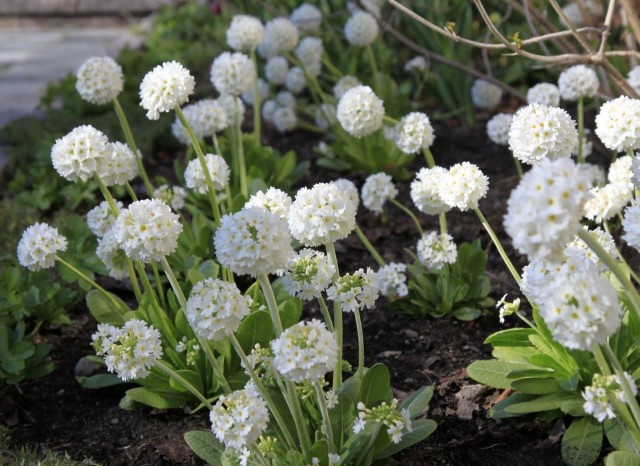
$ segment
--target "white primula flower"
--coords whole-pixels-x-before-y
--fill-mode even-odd
[[[377,274],[371,269],[367,268],[366,270],[360,269],[351,274],[348,273],[335,279],[334,283],[331,287],[327,289],[327,296],[329,300],[339,303],[342,307],[343,312],[353,312],[356,310],[362,310],[366,308],[372,308],[379,296],[380,291]]]
[[[290,294],[304,300],[309,300],[320,297],[323,291],[330,285],[335,272],[335,268],[324,253],[311,249],[303,248],[296,256],[289,260],[288,266],[288,270],[283,277],[283,285],[286,291]]]
[[[628,82],[630,86],[634,88],[636,92],[640,94],[640,65],[637,65],[629,71],[627,78],[627,82]]]
[[[147,263],[153,261],[159,261],[176,250],[178,237],[182,231],[182,226],[177,215],[172,212],[170,207],[159,199],[147,199],[134,202],[126,209],[121,210],[114,226],[116,240],[129,258]]]
[[[441,167],[436,166],[432,168],[422,168],[417,174],[415,179],[411,184],[411,190],[410,194],[413,202],[420,211],[429,215],[436,215],[448,211],[451,207],[445,202],[441,196],[442,189],[441,186],[444,180],[447,179],[448,170]]]
[[[315,6],[308,3],[303,3],[292,11],[290,18],[291,22],[296,26],[301,33],[306,34],[316,34],[320,32],[320,27],[322,19],[322,12]]]
[[[109,150],[107,137],[100,131],[89,125],[84,125],[75,128],[62,138],[57,139],[51,150],[51,157],[53,166],[60,175],[69,181],[86,181],[101,170],[105,163],[105,159],[108,155]]]
[[[255,66],[253,62],[246,54],[238,52],[234,53],[227,52],[223,52],[212,63],[210,75],[211,81],[216,89],[221,94],[226,94],[236,96],[248,91],[253,87],[253,84],[257,77]]]
[[[98,205],[87,212],[87,224],[92,233],[99,238],[103,237],[114,225],[117,217],[111,210],[107,201],[103,201]],[[121,201],[116,201],[116,206],[119,212],[124,206]]]
[[[229,182],[230,172],[229,166],[221,156],[214,154],[206,154],[204,157],[211,181],[215,190],[220,191],[225,189]],[[200,194],[204,194],[208,192],[208,187],[206,177],[200,160],[196,158],[190,161],[185,171],[184,176],[187,187]]]
[[[455,263],[457,259],[457,247],[452,237],[448,233],[429,232],[424,234],[418,242],[416,247],[418,259],[425,268],[429,270],[439,270],[445,266],[443,265]]]
[[[589,187],[598,186],[605,186],[607,179],[605,172],[603,168],[597,165],[589,163],[583,163],[579,165],[579,170],[584,177]]]
[[[261,113],[262,117],[266,122],[273,123],[273,116],[278,106],[275,100],[270,99],[263,102]]]
[[[340,178],[331,182],[330,184],[334,184],[341,191],[346,194],[353,204],[357,212],[360,203],[360,199],[357,187],[355,185],[352,181],[344,178]]]
[[[262,57],[268,59],[279,55],[283,55],[293,50],[298,43],[299,37],[299,31],[293,22],[286,18],[276,18],[266,23],[265,28],[263,41],[258,48],[258,51]]]
[[[509,132],[509,145],[514,157],[525,163],[534,165],[546,158],[554,159],[569,157],[577,141],[578,135],[576,125],[567,112],[557,107],[546,106],[538,104],[531,104],[520,109],[514,116]]]
[[[289,66],[288,62],[284,57],[280,56],[275,56],[268,60],[265,66],[265,75],[268,81],[272,84],[277,85],[281,85],[285,83],[287,75],[289,70]]]
[[[332,332],[326,329],[325,324],[318,320],[314,319],[308,322],[302,321],[287,329],[276,339],[271,342],[271,348],[274,354],[273,366],[282,377],[293,382],[315,382],[322,378],[328,372],[332,372],[338,362],[338,345]]]
[[[558,84],[560,95],[564,100],[571,101],[576,101],[580,98],[585,98],[594,97],[597,92],[599,86],[599,82],[596,74],[594,70],[584,65],[574,65],[562,72],[559,77]]]
[[[485,80],[477,79],[472,86],[471,91],[472,102],[477,108],[485,110],[490,110],[494,108],[499,104],[502,97],[502,89],[494,84]]]
[[[531,104],[535,103],[548,106],[558,107],[560,102],[560,92],[557,86],[551,83],[538,83],[529,89],[527,93],[527,103]]]
[[[106,56],[92,57],[84,62],[79,69],[76,76],[76,89],[81,97],[88,102],[95,104],[106,104],[114,100],[123,91],[124,79],[123,72],[121,67],[113,58]]]
[[[391,176],[385,173],[379,173],[368,176],[361,190],[362,204],[368,209],[378,214],[382,213],[385,203],[389,200],[395,199],[398,193],[397,189],[393,183]]]
[[[412,154],[424,149],[428,149],[433,144],[435,137],[433,128],[427,115],[419,112],[412,112],[402,118],[395,128],[394,137],[396,146],[403,152],[408,154]]]
[[[56,255],[58,251],[65,251],[67,247],[67,239],[59,233],[57,229],[44,223],[35,223],[27,228],[23,233],[17,247],[17,255],[19,263],[31,271],[36,271],[53,267],[55,264]]]
[[[360,46],[365,46],[374,42],[378,35],[379,29],[376,18],[372,15],[363,11],[357,11],[349,18],[344,28],[344,35],[350,44]]]
[[[261,102],[265,100],[269,95],[269,85],[262,79],[258,77],[256,84],[258,89],[259,97]],[[242,94],[241,97],[248,105],[254,105],[254,94],[255,88],[253,85],[250,89]]]
[[[440,196],[442,200],[452,208],[455,207],[463,211],[476,209],[478,206],[478,201],[484,197],[488,190],[488,179],[477,166],[468,162],[463,162],[454,165],[449,169],[444,179],[439,184]]]
[[[187,194],[185,190],[180,186],[171,186],[164,184],[156,188],[151,197],[157,199],[161,200],[170,206],[174,210],[178,211],[184,207]]]
[[[97,172],[103,182],[106,186],[123,185],[132,180],[138,175],[138,170],[136,156],[133,152],[127,145],[120,142],[107,143],[107,150],[105,156],[102,161]]]
[[[235,274],[257,276],[263,274],[280,273],[284,270],[288,261],[294,254],[291,244],[291,237],[287,227],[287,223],[276,214],[264,209],[251,207],[242,210],[236,213],[223,216],[220,227],[216,230],[214,237],[214,244],[218,261]]]
[[[627,189],[621,184],[610,183],[602,187],[594,187],[589,190],[589,197],[584,206],[584,215],[585,217],[598,223],[605,221],[620,213],[625,206],[630,202],[633,196],[633,192]]]
[[[287,107],[295,110],[296,104],[296,98],[291,92],[287,91],[281,91],[276,94],[275,100],[278,106],[283,107]]]
[[[383,266],[381,266],[377,273],[378,283],[379,283],[380,293],[388,297],[405,297],[408,293],[408,289],[406,283],[406,265],[399,263],[390,263]]]
[[[181,108],[185,118],[191,126],[196,138],[201,139],[207,137],[212,137],[212,135],[226,129],[228,125],[232,120],[228,120],[225,110],[220,104],[218,100],[212,99],[205,99]],[[172,127],[172,132],[176,138],[182,143],[189,146],[191,142],[180,120],[176,117]]]
[[[292,131],[296,128],[297,124],[297,116],[293,108],[287,107],[281,107],[276,109],[273,113],[273,123],[277,130],[281,133]]]
[[[308,73],[316,77],[320,74],[322,66],[322,58],[324,51],[323,43],[321,39],[313,37],[306,37],[300,41],[294,52]]]
[[[619,376],[614,374],[606,376],[601,374],[595,374],[592,380],[592,384],[586,387],[582,394],[584,401],[583,408],[587,414],[589,414],[596,418],[599,422],[615,418],[616,414],[610,401],[610,396],[614,397],[623,402],[628,402]],[[637,394],[637,386],[634,378],[625,371],[624,376],[634,396]]]
[[[98,245],[96,249],[96,255],[104,264],[107,268],[109,276],[117,280],[121,280],[128,277],[128,263],[126,255],[120,248],[115,236],[114,228],[110,228],[102,237],[98,237]]]
[[[227,120],[228,126],[234,125],[238,122],[242,122],[244,118],[245,110],[245,106],[241,98],[237,97],[228,94],[224,94],[219,97],[216,101],[224,110]]]
[[[229,27],[226,32],[227,43],[232,49],[243,52],[248,52],[256,49],[263,39],[264,35],[264,26],[258,18],[247,15],[235,15],[232,19]]]
[[[346,92],[351,89],[361,85],[361,82],[355,76],[345,75],[337,81],[333,88],[333,93],[335,98],[339,101]]]
[[[406,62],[404,68],[404,72],[421,71],[425,71],[428,65],[426,60],[423,56],[419,55]]]
[[[624,231],[623,239],[632,247],[640,251],[640,205],[638,202],[634,202],[625,209],[622,224]]]
[[[610,183],[617,184],[631,191],[634,189],[634,185],[632,181],[633,175],[632,169],[633,157],[624,155],[626,156],[619,157],[610,165],[607,177]]]
[[[337,109],[337,117],[343,129],[352,135],[358,138],[368,135],[380,129],[382,126],[384,114],[384,104],[382,100],[378,98],[370,87],[361,85],[349,89],[342,97],[339,101]]]
[[[188,101],[189,97],[194,92],[195,80],[188,70],[182,65],[175,61],[170,61],[157,66],[151,71],[146,74],[140,86],[140,91],[141,105],[147,112],[146,117],[151,120],[158,120],[160,112],[168,112]]]
[[[274,187],[270,187],[265,191],[260,191],[250,196],[249,200],[245,203],[244,208],[249,208],[253,207],[265,209],[276,214],[282,219],[286,221],[288,216],[292,201],[291,197],[283,191]]]
[[[306,77],[303,70],[297,66],[290,69],[287,74],[285,81],[285,85],[288,90],[292,93],[297,95],[302,92],[305,88],[307,84]]]
[[[572,242],[568,243],[564,253],[565,257],[573,257],[577,256],[591,261],[598,266],[600,271],[603,272],[607,269],[607,265],[600,261],[599,257],[597,255],[583,240],[576,236]],[[611,234],[597,226],[594,230],[589,230],[587,226],[583,226],[584,231],[590,231],[595,238],[600,246],[610,255],[615,258],[617,254],[615,242]]]
[[[606,148],[618,152],[633,150],[640,148],[640,100],[631,98],[624,96],[620,97],[604,103],[601,107],[595,119],[596,127],[595,132]]]
[[[509,131],[513,119],[513,115],[504,113],[498,113],[491,118],[487,123],[486,128],[489,139],[496,144],[508,146],[509,140]]]

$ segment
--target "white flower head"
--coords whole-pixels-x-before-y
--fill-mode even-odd
[[[604,103],[601,107],[595,119],[596,127],[595,132],[606,148],[617,152],[633,150],[640,148],[640,100],[623,96]]]
[[[538,104],[531,104],[518,110],[513,119],[509,132],[509,145],[514,157],[523,162],[534,165],[546,158],[556,159],[570,156],[572,150],[576,144],[578,136],[576,125],[567,112],[557,107],[546,106]]]
[[[281,107],[287,107],[295,110],[296,104],[296,98],[291,92],[287,91],[281,91],[276,94],[276,98],[275,100],[277,105]]]
[[[261,112],[262,118],[267,122],[273,123],[273,116],[277,108],[279,108],[277,103],[273,98],[268,100],[264,101]]]
[[[417,174],[415,179],[411,184],[411,190],[410,194],[413,202],[420,211],[429,215],[436,215],[448,211],[451,207],[445,202],[441,196],[441,184],[447,179],[448,169],[436,166],[432,168],[423,167]]]
[[[297,95],[302,92],[305,88],[307,84],[306,77],[303,70],[297,66],[290,69],[287,74],[285,81],[285,85],[288,90],[292,93]]]
[[[159,261],[176,250],[178,237],[182,231],[182,226],[177,215],[172,212],[170,207],[159,199],[147,199],[133,202],[128,208],[121,211],[114,226],[116,240],[129,258],[147,263],[153,261]]]
[[[419,261],[427,270],[440,270],[447,264],[453,264],[457,259],[457,247],[453,239],[449,234],[432,231],[424,234],[417,244],[416,248]]]
[[[358,138],[368,135],[380,129],[382,126],[384,114],[384,104],[382,100],[378,98],[370,87],[361,85],[352,88],[345,92],[339,101],[337,109],[337,117],[343,129],[352,135]]]
[[[245,110],[245,106],[241,98],[227,94],[223,94],[216,99],[216,102],[223,108],[226,115],[228,126],[235,125],[235,122],[242,122],[244,118]]]
[[[353,204],[357,212],[360,203],[360,199],[357,187],[355,185],[352,181],[344,178],[340,178],[331,182],[333,184],[341,191],[346,194]]]
[[[258,78],[256,82],[260,99],[260,101],[264,101],[269,95],[269,85],[262,78]],[[252,105],[254,104],[254,94],[255,88],[253,85],[248,91],[244,92],[241,96],[242,98],[247,104]]]
[[[234,283],[223,281],[219,279],[208,278],[195,284],[188,299],[185,315],[191,326],[198,335],[207,340],[219,341],[237,330],[243,318],[250,314],[251,298],[243,295]]]
[[[596,74],[594,70],[581,64],[572,66],[561,73],[558,80],[558,86],[561,98],[568,101],[577,101],[580,97],[585,98],[594,97],[597,92],[599,86],[599,82]]]
[[[339,101],[346,92],[351,89],[361,85],[361,82],[356,77],[349,75],[345,75],[337,81],[333,88],[333,93],[335,98]]]
[[[603,168],[595,164],[587,163],[579,164],[579,170],[585,178],[589,187],[598,186],[605,186],[607,179],[605,172]]]
[[[224,190],[229,183],[230,171],[229,167],[225,160],[221,156],[214,154],[205,154],[205,161],[213,187],[217,191]],[[196,158],[190,161],[186,169],[184,174],[186,185],[189,188],[200,194],[204,194],[208,192],[208,187],[206,177],[200,160]]]
[[[123,185],[132,180],[138,175],[138,169],[136,160],[136,156],[133,152],[127,145],[120,142],[107,143],[107,150],[104,157],[99,165],[97,172],[103,182],[106,186]]]
[[[586,387],[582,394],[584,401],[583,407],[586,413],[590,414],[600,422],[615,418],[616,414],[610,401],[610,396],[614,397],[623,402],[628,402],[619,376],[614,374],[606,376],[601,374],[595,374],[591,385]],[[633,395],[637,395],[637,386],[633,377],[625,371],[624,376],[631,389]]]
[[[291,237],[287,227],[287,223],[276,214],[262,208],[251,207],[243,209],[236,213],[223,216],[220,227],[216,230],[214,237],[214,244],[218,261],[236,274],[256,276],[263,274],[280,273],[284,270],[288,261],[294,254],[291,244]]]
[[[557,86],[551,83],[539,83],[531,87],[527,92],[527,103],[531,104],[535,103],[548,106],[558,107],[560,102],[560,92]]]
[[[258,51],[262,57],[268,59],[279,55],[283,55],[293,50],[298,43],[299,37],[299,31],[293,22],[286,18],[276,18],[266,23],[263,41],[258,48]]]
[[[330,262],[328,257],[322,252],[311,249],[303,248],[296,256],[289,260],[288,266],[288,270],[283,277],[283,284],[288,293],[303,300],[309,300],[320,297],[322,292],[330,285],[335,272],[335,268]]]
[[[329,128],[337,123],[337,116],[336,114],[337,110],[335,106],[331,104],[321,104],[316,106],[314,112],[314,118],[316,126],[323,130],[328,130]]]
[[[36,271],[53,267],[55,264],[56,255],[58,251],[65,251],[67,247],[67,239],[59,233],[57,229],[44,223],[35,223],[27,228],[23,233],[17,247],[17,256],[20,264],[31,271]]]
[[[490,110],[496,107],[500,102],[503,93],[501,88],[490,82],[481,79],[477,79],[472,86],[471,91],[472,103],[478,108],[484,110]]]
[[[405,63],[404,70],[406,72],[414,72],[412,71],[418,72],[426,70],[428,65],[426,60],[423,55],[418,55]]]
[[[323,43],[321,39],[314,37],[305,37],[300,42],[296,48],[295,53],[298,58],[308,73],[316,77],[320,74],[322,67],[322,58],[324,51]]]
[[[348,42],[353,45],[360,46],[365,46],[374,42],[378,35],[379,29],[376,18],[372,15],[363,11],[356,11],[348,20],[344,28],[344,34]]]
[[[282,219],[286,221],[288,216],[292,201],[291,197],[283,191],[277,188],[270,187],[265,191],[260,191],[250,196],[249,200],[245,203],[244,208],[252,208],[252,207],[265,209],[276,214]]]
[[[487,134],[490,140],[496,144],[505,146],[509,144],[509,131],[513,119],[513,115],[505,113],[498,113],[491,118],[487,123],[486,130],[487,128]]]
[[[275,109],[272,116],[274,125],[279,132],[283,133],[291,131],[295,129],[297,125],[297,116],[294,109],[289,107],[280,107]]]
[[[398,191],[393,182],[391,176],[385,173],[379,173],[368,176],[362,188],[361,195],[363,205],[368,209],[378,214],[382,213],[385,203],[390,199],[395,199],[398,193]]]
[[[236,96],[248,91],[252,88],[254,82],[257,78],[256,70],[253,62],[246,54],[238,52],[233,53],[229,52],[223,52],[212,63],[210,75],[211,81],[216,89],[221,94],[226,94]]]
[[[633,87],[637,93],[640,93],[640,65],[637,65],[629,71],[627,78],[627,81],[631,87]]]
[[[111,228],[101,237],[98,238],[98,245],[96,249],[96,255],[104,264],[107,268],[109,276],[117,280],[120,280],[128,277],[128,267],[127,258],[124,252],[120,248],[115,236],[115,232],[113,228]]]
[[[403,152],[407,154],[412,154],[424,149],[431,147],[435,138],[434,131],[430,121],[426,114],[418,112],[413,112],[404,116],[396,126],[394,134],[395,145]]]
[[[623,236],[624,240],[632,247],[640,251],[640,205],[638,202],[634,202],[625,209],[622,224],[625,233]]]
[[[576,236],[572,242],[568,243],[564,253],[567,258],[573,257],[576,260],[583,259],[587,259],[598,265],[601,272],[607,269],[605,264],[601,262],[597,255],[583,240]],[[617,255],[615,242],[611,234],[599,227],[589,231],[585,225],[583,229],[591,232],[599,244],[607,253],[613,257]]]
[[[264,34],[264,26],[258,18],[247,15],[235,15],[232,19],[229,27],[226,32],[227,43],[232,49],[243,52],[247,52],[256,49],[263,40]]]
[[[313,246],[331,243],[346,237],[352,232],[355,227],[356,208],[348,193],[341,191],[335,184],[319,183],[310,188],[303,187],[297,192],[294,202],[292,203],[288,219],[289,228],[293,237],[307,246]]]
[[[89,125],[84,125],[75,128],[62,138],[57,139],[51,150],[51,156],[53,167],[61,176],[70,181],[86,181],[101,170],[104,165],[108,152],[108,139],[102,132]]]
[[[325,324],[318,320],[314,319],[306,322],[302,321],[287,329],[276,339],[271,342],[271,347],[274,354],[273,365],[280,375],[293,382],[315,382],[322,378],[326,373],[333,370],[338,362],[338,345],[332,332],[326,329]]]
[[[477,209],[479,200],[485,196],[488,190],[488,178],[477,166],[468,162],[463,162],[454,165],[449,169],[444,179],[439,185],[440,198],[453,209],[455,207],[463,211]]]
[[[174,210],[178,211],[184,207],[185,201],[187,194],[185,190],[180,186],[171,186],[164,184],[156,188],[152,195],[152,198],[161,200],[170,206]]]
[[[380,293],[388,297],[405,297],[408,293],[408,289],[406,283],[406,265],[399,263],[389,263],[379,268],[377,275],[380,291]]]
[[[624,207],[632,200],[633,192],[629,190],[621,184],[610,183],[602,187],[594,187],[589,190],[589,197],[584,206],[584,216],[598,223],[608,220],[621,212]]]
[[[353,312],[356,310],[362,310],[366,308],[372,308],[379,296],[380,291],[377,274],[372,269],[368,268],[366,270],[360,269],[351,274],[347,273],[335,279],[334,283],[327,291],[327,298],[340,304],[344,312]]]
[[[292,11],[290,18],[291,22],[295,25],[302,34],[315,34],[319,33],[322,20],[322,12],[315,6],[308,3],[303,3]]]
[[[227,115],[224,109],[218,100],[212,99],[205,99],[192,104],[187,105],[181,109],[185,118],[191,126],[195,136],[199,139],[210,137],[214,134],[224,130],[232,120],[227,119]],[[182,143],[189,146],[191,142],[180,120],[176,117],[172,127],[172,132],[177,139]]]
[[[285,83],[287,75],[289,70],[289,66],[288,62],[284,57],[280,56],[275,56],[268,60],[265,66],[265,76],[269,82],[275,85],[281,85]]]
[[[141,105],[147,112],[146,117],[151,120],[158,120],[160,112],[168,112],[172,110],[177,106],[181,106],[188,101],[189,97],[194,92],[195,82],[193,77],[185,67],[176,61],[170,61],[157,66],[151,71],[146,74],[140,86],[140,91]]]
[[[133,319],[126,322],[123,327],[119,328],[109,324],[99,324],[97,331],[92,337],[93,345],[98,355],[103,357],[109,372],[115,372],[121,380],[125,381],[145,378],[149,374],[152,367],[162,356],[161,336],[157,329],[141,320]]]
[[[626,156],[619,157],[610,165],[608,174],[607,176],[610,183],[617,184],[631,191],[634,189],[634,185],[632,181],[633,175],[632,169],[633,159],[631,156],[624,155]]]
[[[107,201],[103,201],[98,205],[87,212],[87,224],[92,233],[99,238],[103,237],[114,225],[117,217],[111,210]],[[116,207],[120,210],[124,207],[121,201],[116,201]]]
[[[124,84],[124,78],[121,66],[113,59],[107,56],[96,56],[88,59],[82,64],[77,73],[76,78],[76,89],[81,97],[88,102],[101,105],[106,104],[112,101],[122,92]]]

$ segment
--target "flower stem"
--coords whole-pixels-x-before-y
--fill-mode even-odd
[[[584,137],[584,99],[581,95],[578,99],[577,108],[578,132],[578,152],[577,159],[578,163],[584,163],[585,160],[584,153],[583,141]]]
[[[357,373],[361,378],[364,374],[364,341],[363,328],[359,309],[355,308],[354,313],[356,324],[358,344],[358,366]]]
[[[159,298],[163,308],[166,309],[168,308],[167,305],[164,292],[161,281],[157,264],[154,262],[151,263],[152,270],[154,274],[154,277]]]
[[[326,67],[336,80],[338,80],[343,77],[343,75],[341,71],[333,65],[333,64],[330,60],[329,56],[325,53],[323,53],[322,58],[321,60],[323,65],[326,66]]]
[[[376,60],[374,52],[371,44],[366,44],[366,50],[368,58],[370,64],[373,77],[374,78],[373,83],[374,92],[378,93],[378,69]]]
[[[356,224],[355,230],[358,237],[363,244],[370,253],[376,262],[381,266],[385,266],[385,261],[380,255],[375,248],[370,242],[362,230]]]
[[[626,377],[623,369],[616,355],[607,341],[602,347],[607,358],[614,370],[617,376],[625,394],[625,400],[630,409],[636,424],[636,431],[640,426],[640,407],[636,398],[631,389],[629,382]]]
[[[133,202],[138,201],[137,194],[136,196],[135,192],[129,182],[126,182],[125,184],[125,188],[127,192],[132,200]]]
[[[430,149],[428,148],[423,148],[423,154],[424,154],[428,169],[429,168],[434,168],[436,165],[433,155]]]
[[[132,259],[127,258],[127,267],[132,288],[137,301],[139,304],[142,300],[142,293],[138,281]]]
[[[119,210],[115,200],[106,186],[98,174],[94,174],[94,179],[95,179],[102,194],[104,198],[107,202],[109,206],[111,213],[117,218],[119,214]]]
[[[394,198],[391,198],[390,201],[392,203],[402,210],[412,219],[416,226],[421,236],[423,236],[424,232],[422,227],[416,216],[406,207]]]
[[[338,344],[337,364],[333,374],[333,387],[336,392],[342,384],[342,378],[343,330],[342,307],[336,300],[334,303],[334,332],[337,344]],[[334,280],[339,277],[339,270],[335,248],[332,242],[325,243],[325,246],[329,259],[335,270]]]
[[[240,176],[240,186],[241,194],[248,200],[248,183],[247,179],[246,166],[243,142],[243,137],[241,127],[241,122],[239,116],[237,97],[233,96],[234,107],[235,129],[238,142],[237,153],[237,157]]]
[[[190,392],[197,398],[210,410],[212,410],[212,406],[210,402],[205,398],[203,394],[184,378],[175,371],[168,366],[165,362],[161,360],[156,360],[155,366],[167,375],[172,378],[179,383]]]
[[[327,439],[328,449],[330,453],[335,451],[335,446],[331,422],[325,397],[324,392],[318,381],[313,383],[313,385],[316,393],[318,405],[322,414],[323,422],[324,422]]]
[[[523,175],[523,170],[521,162],[516,158],[514,157],[513,159],[519,179],[522,179]]]
[[[255,79],[253,85],[253,107],[254,129],[254,137],[259,144],[261,140],[261,97],[257,79]],[[256,56],[255,49],[252,49],[250,55],[256,71],[257,73],[257,61]]]
[[[321,295],[320,297],[319,295],[318,300],[321,311],[328,329],[332,332],[334,332],[334,328],[332,320],[328,309],[326,303]]]
[[[272,287],[267,274],[264,273],[257,276],[259,282],[270,312],[276,337],[280,336],[283,330],[282,324],[280,318],[278,306]]]
[[[478,207],[477,206],[474,210],[476,214],[480,220],[483,226],[491,238],[505,264],[511,273],[515,281],[519,285],[522,279],[504,250],[503,246],[490,225]]]

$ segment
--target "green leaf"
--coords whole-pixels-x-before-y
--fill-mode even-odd
[[[76,379],[80,384],[83,388],[92,389],[96,389],[108,387],[124,383],[117,375],[113,374],[97,374],[92,376],[87,377],[83,376],[77,376]]]
[[[434,432],[437,427],[437,423],[430,419],[420,419],[412,422],[412,431],[403,433],[401,441],[397,444],[392,443],[376,454],[374,458],[377,459],[387,458],[402,450],[411,446],[425,439]]]
[[[625,451],[614,451],[607,456],[604,461],[604,466],[640,466],[640,458],[637,454]]]
[[[184,369],[182,370],[176,370],[176,373],[185,379],[189,383],[197,389],[200,393],[204,393],[201,376],[196,372],[192,370]],[[169,379],[169,384],[171,388],[177,391],[186,393],[190,397],[192,396],[188,389],[178,382],[171,376]]]
[[[600,453],[603,437],[603,432],[602,425],[596,420],[590,416],[577,419],[573,421],[565,433],[562,440],[561,454],[564,461],[570,466],[587,466],[596,461]]]
[[[390,374],[388,368],[383,364],[377,363],[366,371],[363,378],[360,392],[359,401],[363,402],[368,407],[374,406],[376,404],[388,399],[390,392]]]
[[[124,325],[124,320],[123,318],[114,307],[114,305],[100,292],[96,290],[90,290],[86,296],[86,303],[90,312],[99,323],[104,323],[116,326],[120,326]],[[111,295],[118,301],[122,301],[114,295]],[[123,301],[124,309],[128,309]]]
[[[510,362],[494,360],[480,360],[475,362],[468,366],[467,371],[469,377],[481,383],[492,387],[505,389],[510,388],[512,382],[508,377],[513,370],[535,368],[529,364],[520,362]]]
[[[212,432],[204,431],[191,431],[184,434],[184,438],[186,443],[194,452],[199,457],[210,465],[215,466],[221,464],[221,455],[224,451],[224,447],[215,437]]]
[[[516,328],[499,331],[491,335],[485,339],[484,343],[493,345],[494,347],[503,346],[513,346],[518,347],[523,346],[530,346],[529,336],[533,334],[535,330],[528,328]]]
[[[515,414],[522,414],[546,411],[557,409],[567,400],[575,399],[578,395],[574,393],[562,392],[555,392],[547,395],[540,396],[530,401],[514,404],[505,409],[505,411]]]
[[[190,396],[186,394],[170,390],[158,389],[143,387],[137,387],[127,391],[126,394],[131,400],[158,409],[165,409],[178,408],[183,406]]]
[[[507,410],[510,406],[531,400],[535,398],[535,395],[532,395],[517,393],[509,396],[492,407],[489,412],[490,416],[496,419],[502,419],[521,416],[523,414],[517,413],[512,413]]]
[[[268,345],[269,341],[274,338],[273,326],[270,315],[267,311],[255,311],[244,319],[237,331],[236,336],[241,345],[245,351],[249,351],[258,343],[263,346]]]
[[[518,380],[514,380],[511,384],[512,388],[517,391],[530,394],[549,394],[560,390],[558,382],[551,378],[523,378]]]
[[[434,390],[433,385],[421,388],[410,395],[399,405],[399,409],[407,409],[411,419],[412,419],[420,415],[426,410],[433,395]]]
[[[453,316],[458,319],[464,321],[469,321],[473,320],[477,318],[481,315],[481,310],[467,307],[463,307],[461,308],[455,309],[452,313]]]

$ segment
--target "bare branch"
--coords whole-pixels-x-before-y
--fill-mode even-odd
[[[576,30],[573,24],[568,18],[562,9],[559,5],[556,0],[549,0],[550,4],[559,16],[561,20],[564,24],[571,32],[573,36],[584,49],[586,52],[592,53],[593,51],[590,46],[590,45]]]

